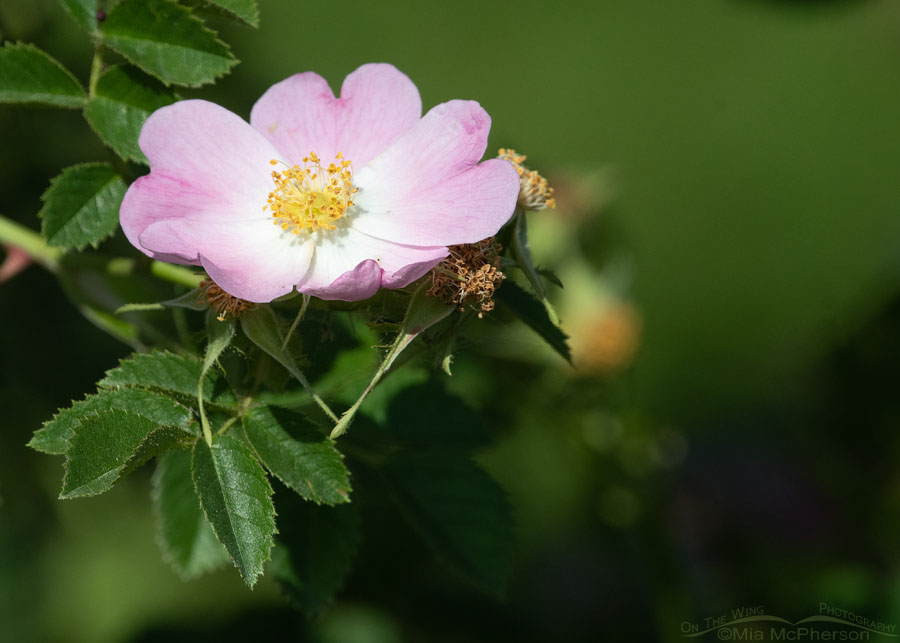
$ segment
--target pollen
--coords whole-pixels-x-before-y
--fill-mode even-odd
[[[527,157],[517,153],[512,149],[500,148],[498,157],[510,161],[515,168],[520,178],[520,191],[517,205],[526,210],[541,210],[556,207],[556,201],[553,196],[554,190],[549,184],[547,180],[536,171],[529,169],[523,164]]]
[[[449,247],[450,255],[431,271],[432,284],[427,294],[438,298],[449,304],[455,304],[460,311],[470,307],[478,312],[479,318],[494,308],[493,296],[496,289],[506,277],[500,269],[500,255],[501,247],[492,237],[476,243],[453,246]]]
[[[334,230],[336,221],[345,215],[348,209],[354,205],[352,198],[358,190],[352,183],[352,163],[339,152],[333,161],[324,167],[317,153],[312,150],[302,161],[302,165],[294,165],[281,171],[273,170],[271,174],[276,188],[269,195],[263,210],[270,213],[276,226],[295,235],[323,230]],[[270,165],[280,165],[279,161],[272,159]]]

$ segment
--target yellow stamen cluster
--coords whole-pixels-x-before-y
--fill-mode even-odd
[[[251,310],[256,307],[256,304],[233,296],[224,291],[210,279],[205,279],[199,286],[201,295],[210,308],[216,311],[218,321],[224,321],[229,316],[236,318],[245,312]]]
[[[438,298],[450,304],[455,304],[459,310],[464,310],[468,305],[477,310],[479,318],[494,308],[493,296],[496,289],[506,277],[499,269],[501,248],[492,237],[477,243],[453,246],[449,247],[450,255],[431,271],[432,285],[427,294]]]
[[[272,171],[275,188],[268,196],[268,203],[262,210],[269,210],[274,220],[274,224],[298,236],[302,231],[332,230],[336,227],[333,222],[343,217],[349,207],[353,206],[352,196],[358,189],[353,186],[351,161],[343,159],[342,154],[338,153],[335,158],[327,167],[323,167],[316,153],[312,152],[302,159],[302,165],[295,165],[280,172]],[[277,165],[280,161],[272,160],[271,165]]]
[[[550,187],[548,181],[535,170],[530,170],[523,164],[527,157],[517,153],[512,149],[500,148],[498,157],[510,161],[514,166],[520,178],[520,189],[518,205],[527,210],[539,210],[556,207],[556,201],[553,197],[554,189]]]

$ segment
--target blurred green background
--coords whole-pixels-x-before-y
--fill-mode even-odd
[[[271,580],[248,593],[231,569],[185,585],[162,562],[155,546],[146,470],[99,499],[57,502],[60,462],[23,447],[33,430],[59,407],[80,396],[127,350],[78,316],[52,278],[34,266],[0,288],[0,641],[235,641],[265,622],[269,637],[335,642],[682,640],[680,625],[748,604],[795,621],[812,614],[823,601],[900,625],[900,439],[900,64],[900,5],[894,0],[646,0],[510,4],[479,1],[342,3],[261,0],[262,24],[258,31],[211,18],[242,63],[214,87],[182,93],[219,102],[244,117],[267,86],[297,71],[317,70],[337,89],[344,75],[366,61],[391,61],[418,84],[426,108],[453,98],[476,98],[493,117],[492,147],[515,147],[558,186],[560,209],[532,216],[535,255],[559,272],[567,288],[554,294],[576,350],[577,370],[540,351],[527,332],[492,325],[459,354],[452,386],[495,423],[500,441],[480,459],[506,487],[516,508],[520,539],[509,597],[504,603],[480,595],[437,567],[422,550],[398,546],[378,530],[366,541],[358,567],[334,607],[310,625],[288,609]],[[0,212],[33,227],[48,179],[74,162],[107,158],[78,112],[0,106]],[[35,42],[86,80],[92,49],[63,10],[52,0],[0,0],[0,37]]]

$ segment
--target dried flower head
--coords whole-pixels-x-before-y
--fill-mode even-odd
[[[432,285],[427,294],[438,298],[463,310],[468,306],[478,311],[479,318],[494,308],[493,296],[496,289],[506,277],[499,267],[501,246],[492,237],[476,243],[453,246],[449,247],[450,255],[431,271]]]
[[[233,296],[224,291],[210,279],[206,279],[199,285],[201,298],[208,304],[210,308],[216,311],[218,320],[223,321],[230,316],[234,318],[238,317],[247,311],[255,308],[256,304]]]
[[[500,148],[498,158],[504,159],[512,163],[520,178],[520,190],[518,200],[518,206],[526,210],[541,210],[556,207],[556,201],[553,197],[554,189],[550,187],[548,181],[535,170],[530,170],[523,164],[527,156],[518,154],[512,149]]]

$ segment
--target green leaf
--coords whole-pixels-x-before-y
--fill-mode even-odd
[[[211,447],[203,440],[198,440],[193,451],[192,467],[194,484],[206,517],[212,525],[219,540],[225,547],[246,583],[252,587],[263,570],[263,563],[269,559],[275,530],[275,511],[271,496],[273,492],[263,469],[249,448],[228,435],[218,435]]]
[[[229,71],[237,62],[226,45],[188,9],[171,0],[123,0],[108,15],[101,27],[105,42],[140,68],[165,82],[191,86],[198,86],[212,82]]]
[[[311,615],[324,607],[341,587],[351,568],[361,540],[359,515],[352,504],[335,507],[320,507],[307,502],[279,503],[279,538],[271,560],[273,573],[301,611]]]
[[[285,335],[278,317],[271,307],[265,305],[261,305],[242,314],[240,318],[242,329],[247,337],[257,346],[272,357],[298,379],[305,379],[288,347],[284,343]]]
[[[98,26],[97,17],[98,5],[97,0],[60,0],[65,9],[80,26],[92,34],[98,32]]]
[[[194,288],[178,297],[161,302],[162,306],[184,308],[196,311],[200,311],[205,310],[209,307],[203,297],[202,291],[198,288]]]
[[[174,93],[157,80],[133,67],[127,66],[113,66],[101,76],[97,85],[96,94],[85,107],[85,116],[91,126],[103,141],[124,159],[147,164],[147,160],[138,145],[138,137],[144,123],[151,113],[163,106],[173,103],[177,98]]]
[[[89,244],[95,247],[103,240],[112,235],[118,228],[118,211],[126,189],[125,183],[112,167],[104,163],[89,163],[69,167],[56,177],[42,197],[44,205],[38,216],[43,220],[42,232],[49,245],[71,249],[81,249]]]
[[[189,403],[196,402],[197,388],[203,366],[202,362],[197,358],[165,352],[138,354],[120,362],[120,366],[107,372],[104,378],[97,385],[102,388],[118,388],[139,387],[175,395],[180,399]],[[224,379],[216,371],[208,373],[203,393],[204,401],[221,406],[235,406],[236,400]]]
[[[561,356],[571,364],[571,355],[566,336],[562,330],[552,322],[545,307],[526,291],[510,280],[506,280],[496,292],[495,299],[523,321],[539,335]]]
[[[115,315],[131,312],[158,311],[164,310],[168,307],[173,308],[184,308],[197,311],[207,310],[209,306],[201,300],[202,294],[198,288],[195,288],[176,298],[160,302],[146,303],[129,303],[119,307],[115,311]]]
[[[244,333],[254,344],[281,364],[294,378],[298,380],[309,395],[330,419],[336,422],[337,417],[324,401],[313,389],[303,373],[299,368],[288,347],[277,316],[273,310],[268,305],[261,305],[242,314],[240,318],[241,326]]]
[[[540,267],[536,268],[537,273],[559,288],[565,288],[560,278],[553,270],[546,268]]]
[[[535,267],[530,250],[527,228],[527,220],[525,212],[520,210],[516,214],[514,218],[512,241],[512,252],[519,267],[524,273],[535,294],[544,306],[550,320],[554,325],[559,326],[559,320],[556,312],[546,295],[540,276],[539,270]]]
[[[67,452],[66,470],[60,499],[95,495],[107,491],[124,475],[132,471],[153,456],[173,448],[186,437],[184,431],[167,427],[160,427],[158,423],[137,414],[119,410],[106,410],[83,418],[74,428]]]
[[[8,43],[0,49],[0,102],[12,103],[41,104],[60,107],[79,108],[86,102],[84,90],[72,74],[47,54],[31,45],[22,43],[12,44]]]
[[[442,561],[491,594],[501,596],[505,593],[513,542],[513,529],[510,508],[503,491],[492,478],[467,458],[443,452],[419,453],[397,455],[387,465],[387,474],[395,499],[405,516]]]
[[[182,578],[189,579],[218,568],[229,560],[227,552],[218,541],[211,526],[204,516],[192,479],[191,470],[191,452],[184,450],[177,450],[169,453],[159,460],[152,482],[152,497],[157,518],[158,540],[164,557]]]
[[[196,424],[191,424],[193,416],[188,409],[171,399],[150,391],[139,389],[119,389],[117,390],[101,390],[98,394],[88,396],[84,399],[73,403],[71,407],[61,410],[35,433],[28,445],[36,450],[53,455],[62,455],[66,453],[70,439],[76,427],[84,417],[103,411],[112,410],[129,411],[159,425],[177,427],[193,435],[199,435]]]
[[[483,446],[491,442],[491,437],[480,414],[469,407],[458,397],[448,394],[439,380],[435,377],[427,382],[406,388],[392,399],[388,411],[385,432],[407,445],[414,446],[432,446],[436,445],[465,448]]]
[[[341,454],[335,449],[333,442],[322,435],[301,415],[284,409],[261,406],[251,409],[243,418],[243,425],[246,437],[267,469],[274,475],[305,499],[318,503],[332,505],[349,502],[350,483],[348,471],[343,463]]]
[[[259,12],[256,0],[206,0],[209,4],[214,5],[224,10],[229,14],[254,27],[258,27],[259,23]]]

